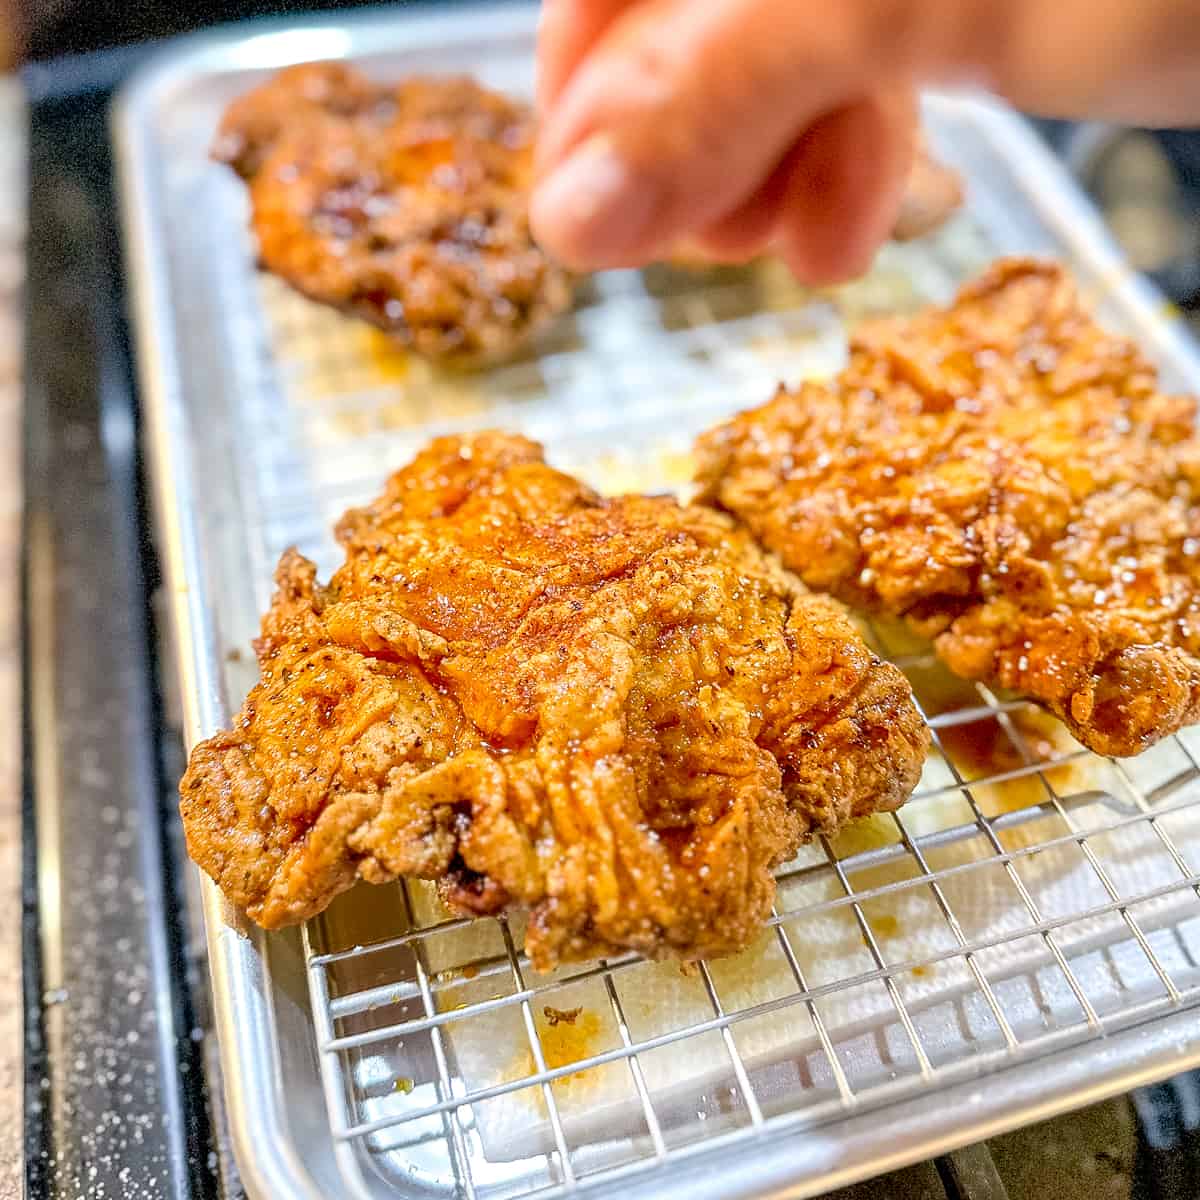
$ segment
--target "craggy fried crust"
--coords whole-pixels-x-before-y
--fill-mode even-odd
[[[403,875],[442,880],[443,896],[458,911],[489,914],[511,904],[531,909],[526,946],[538,967],[624,950],[690,959],[744,948],[768,913],[775,890],[771,871],[816,832],[831,833],[853,817],[899,807],[919,776],[927,740],[903,676],[871,654],[835,601],[810,595],[719,512],[633,495],[608,501],[544,464],[539,446],[517,436],[439,439],[390,480],[379,502],[346,515],[338,530],[348,557],[326,588],[316,583],[314,565],[292,552],[283,558],[257,650],[262,676],[232,727],[196,747],[180,791],[189,852],[236,904],[269,929],[301,921],[360,878],[379,883]]]
[[[1159,392],[1155,373],[1131,343],[1102,330],[1085,311],[1068,276],[1055,264],[1017,259],[999,262],[962,292],[952,307],[870,325],[853,339],[849,366],[831,385],[806,384],[704,436],[698,444],[705,497],[737,515],[810,586],[831,592],[855,606],[906,617],[954,671],[1029,695],[1059,716],[1082,742],[1100,753],[1130,756],[1200,716],[1200,443],[1194,435],[1195,400]]]
[[[361,316],[430,358],[473,364],[506,358],[571,303],[571,280],[533,242],[526,217],[534,125],[530,109],[464,78],[416,78],[386,89],[342,63],[315,63],[287,69],[233,103],[224,116],[212,153],[247,179],[261,264],[313,299]]]

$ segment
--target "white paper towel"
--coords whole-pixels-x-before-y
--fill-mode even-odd
[[[845,894],[832,870],[790,873],[784,870],[779,896],[783,932],[810,989],[839,985],[814,1003],[855,1092],[915,1065],[915,1053],[897,1020],[896,1007],[883,981],[841,985],[878,967],[850,906],[803,911]],[[923,1047],[937,1063],[1001,1044],[1001,1032],[962,955],[895,975],[895,991],[917,1024]],[[980,864],[942,877],[940,889],[967,942],[995,941],[1034,925],[1029,906],[981,830],[924,854],[930,871]],[[1065,819],[1054,812],[998,833],[1019,882],[1044,919],[1067,918],[1110,903],[1111,897],[1077,842],[1069,840],[1027,856],[1019,852],[1069,833]],[[974,956],[1021,1041],[1046,1025],[1071,1023],[1084,1015],[1042,936],[1032,934],[980,950]],[[521,1007],[516,1004],[475,1015],[468,1006],[512,988],[481,977],[452,988],[453,1005],[469,1008],[446,1028],[458,1072],[468,1093],[535,1074]],[[617,969],[611,976],[634,1044],[707,1021],[715,1014],[702,977],[671,963],[639,963]],[[622,1046],[619,1028],[603,978],[590,978],[535,996],[532,1006],[546,1064],[554,1069]],[[645,1122],[629,1064],[622,1059],[563,1077],[551,1086],[569,1143],[645,1134]],[[713,1093],[735,1084],[731,1062],[720,1032],[707,1032],[638,1056],[655,1110],[695,1116],[713,1103]],[[862,909],[885,963],[925,963],[959,946],[930,885],[917,883],[862,901]],[[736,1047],[750,1072],[790,1061],[817,1097],[835,1086],[807,1004],[797,1003],[731,1026]],[[1088,970],[1082,956],[1091,948],[1119,944],[1084,990],[1154,994],[1163,988],[1119,911],[1074,920],[1053,933],[1059,950]],[[1122,897],[1140,896],[1183,878],[1150,824],[1142,822],[1092,836],[1087,845]],[[726,1014],[797,994],[796,978],[777,934],[770,930],[742,955],[710,964],[711,979]],[[541,1087],[531,1086],[473,1106],[486,1157],[503,1162],[554,1148]],[[1078,829],[1104,829],[1133,811],[1129,786],[1113,765],[1090,755],[1047,771]],[[903,813],[910,836],[918,837],[972,820],[962,793],[937,791],[952,779],[943,759],[934,754],[917,797]],[[1018,811],[1047,798],[1037,775],[975,789],[976,800],[988,815]],[[1132,909],[1143,933],[1200,913],[1195,891],[1184,889]],[[851,873],[850,884],[857,894],[921,878],[916,861],[908,855]],[[841,859],[900,840],[891,817],[863,822],[839,838],[835,850]],[[478,925],[437,938],[440,969],[451,970],[486,953]],[[1061,726],[1041,715],[1024,715],[1022,728],[1056,756],[1074,748]],[[1177,814],[1171,836],[1184,854],[1200,853],[1200,811]],[[920,1017],[952,1003],[962,1028],[931,1018],[928,1046]],[[866,1033],[884,1035],[873,1062],[851,1043]],[[823,862],[823,852],[809,847],[798,863]],[[547,978],[530,974],[527,986],[543,986]]]

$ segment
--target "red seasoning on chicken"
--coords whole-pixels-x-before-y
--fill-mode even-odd
[[[347,514],[338,530],[347,558],[326,586],[295,552],[284,557],[257,651],[262,675],[231,728],[195,747],[180,792],[189,852],[232,901],[269,929],[305,920],[358,880],[382,882],[405,876],[436,880],[454,911],[483,915],[518,906],[530,912],[525,946],[537,967],[626,951],[687,960],[736,952],[752,941],[772,907],[775,868],[815,834],[831,834],[853,818],[901,806],[919,776],[928,739],[902,674],[873,656],[835,601],[811,595],[723,514],[657,497],[604,498],[545,464],[538,445],[499,433],[437,440],[391,479],[378,502]]]
[[[946,308],[874,323],[853,337],[849,366],[830,383],[807,383],[703,436],[698,444],[704,497],[738,517],[810,586],[866,609],[904,618],[956,673],[1028,695],[1060,717],[1080,741],[1099,753],[1130,756],[1200,717],[1200,442],[1195,433],[1196,400],[1162,393],[1154,371],[1131,342],[1103,330],[1086,310],[1066,272],[1057,264],[1017,259],[998,262]]]
[[[572,281],[534,244],[527,218],[534,125],[530,108],[466,78],[412,78],[397,86],[381,87],[344,63],[315,63],[287,69],[233,103],[225,115],[212,153],[247,180],[261,265],[311,298],[362,317],[428,358],[475,365],[508,357],[572,303]]]

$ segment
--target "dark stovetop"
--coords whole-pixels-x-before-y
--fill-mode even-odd
[[[202,943],[185,896],[193,878],[184,860],[174,794],[183,752],[159,685],[154,596],[158,575],[141,486],[138,413],[126,327],[106,121],[108,95],[144,46],[32,64],[25,73],[32,100],[27,308],[24,568],[25,794],[26,1184],[30,1198],[88,1196],[208,1198],[240,1195],[235,1168],[224,1144]],[[992,1200],[1021,1195],[1089,1193],[1158,1200],[1200,1196],[1200,1087],[1189,1077],[1138,1093],[1135,1097],[851,1189],[843,1197]],[[1136,225],[1156,219],[1121,142],[1057,127],[1048,131],[1125,207],[1120,218],[1160,282],[1185,306],[1200,303],[1196,230],[1200,204],[1200,135],[1147,135],[1137,152],[1155,180],[1154,203],[1171,206],[1174,248]],[[1175,175],[1171,189],[1163,183],[1162,162]],[[183,20],[167,13],[154,32]],[[95,38],[80,25],[76,44]]]
[[[173,794],[181,750],[160,709],[151,605],[157,574],[140,488],[137,417],[124,319],[103,95],[45,96],[32,107],[27,286],[24,567],[25,743],[25,926],[27,1182],[29,1196],[213,1197],[217,1192],[203,1063],[202,1011],[205,965],[182,920],[181,848]]]

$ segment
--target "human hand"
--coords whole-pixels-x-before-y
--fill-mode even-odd
[[[1024,107],[1057,115],[1094,115],[1160,122],[1200,116],[1200,2],[1196,0],[1064,0],[1051,6],[1034,0],[836,0],[820,6],[806,0],[545,0],[538,54],[542,129],[531,215],[537,237],[566,264],[585,269],[634,265],[669,256],[682,244],[716,259],[746,259],[771,248],[806,282],[833,282],[862,272],[896,220],[911,159],[916,126],[915,83],[969,80],[986,83]]]

